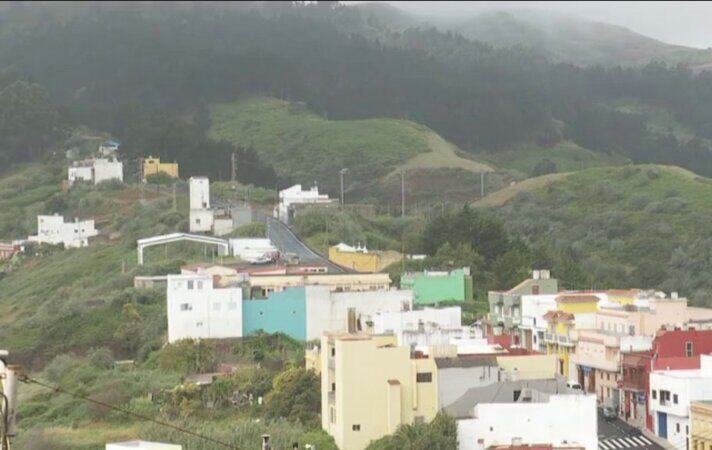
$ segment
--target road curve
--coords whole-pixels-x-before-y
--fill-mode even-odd
[[[313,250],[300,240],[289,227],[282,222],[273,218],[267,217],[267,236],[274,244],[279,249],[282,254],[291,253],[296,255],[299,259],[300,263],[326,265],[328,268],[329,272],[345,273],[345,270]]]

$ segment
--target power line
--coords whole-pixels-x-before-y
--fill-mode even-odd
[[[234,450],[241,450],[240,448],[228,443],[185,429],[175,425],[146,416],[100,401],[87,397],[78,394],[64,389],[58,386],[53,386],[42,382],[24,375],[19,375],[18,380],[23,383],[34,384],[51,390],[57,393],[65,394],[75,398],[96,404],[118,412],[131,416],[190,435],[209,442]]]

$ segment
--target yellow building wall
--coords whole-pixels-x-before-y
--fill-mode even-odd
[[[636,299],[630,296],[619,296],[609,295],[608,300],[612,302],[617,303],[623,306],[628,305],[633,305]]]
[[[590,302],[586,302],[558,303],[558,310],[565,312],[574,314],[579,313],[593,313],[597,312],[598,308],[598,301],[592,301]]]
[[[359,272],[377,272],[382,269],[379,253],[346,252],[340,251],[336,245],[329,248],[328,254],[329,260],[335,263]]]
[[[548,354],[544,355],[506,356],[497,357],[498,366],[502,369],[509,372],[516,369],[521,380],[546,379],[554,378],[557,372],[557,354]]]
[[[153,158],[149,157],[144,159],[144,163],[143,170],[144,178],[150,175],[153,175],[162,172],[173,178],[179,178],[179,167],[177,163],[161,163],[159,158]]]
[[[326,431],[333,436],[338,447],[342,450],[364,450],[371,441],[391,433],[401,424],[412,424],[417,416],[426,421],[432,420],[437,412],[437,369],[433,359],[410,359],[410,348],[386,345],[379,339],[338,339],[332,344],[335,354],[327,364],[322,363],[322,367],[334,367],[328,369],[335,382],[334,420],[332,424],[329,410],[322,409],[327,416],[322,422]],[[417,383],[417,374],[429,372],[432,378],[430,382]],[[322,384],[322,399],[330,400],[323,390],[331,388],[328,381]],[[322,359],[331,357],[322,350]]]
[[[691,450],[708,450],[712,449],[712,405],[705,403],[693,403],[690,410],[691,436]]]

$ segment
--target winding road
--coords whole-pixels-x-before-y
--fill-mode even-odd
[[[300,263],[324,265],[328,267],[329,272],[344,273],[345,269],[331,262],[327,259],[310,248],[295,235],[289,227],[282,222],[268,216],[267,221],[267,236],[281,252],[283,254],[291,253],[295,255],[299,258]]]

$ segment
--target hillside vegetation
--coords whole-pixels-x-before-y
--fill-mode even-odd
[[[302,105],[271,98],[262,97],[226,104],[216,104],[211,107],[209,136],[217,140],[226,140],[240,146],[252,148],[266,161],[270,163],[281,178],[309,184],[316,181],[337,196],[339,187],[339,169],[350,169],[344,180],[347,191],[360,191],[375,184],[381,177],[398,168],[412,169],[421,168],[461,168],[474,171],[491,170],[489,167],[457,155],[459,150],[426,127],[407,120],[381,118],[360,120],[328,120],[312,112]]]
[[[712,269],[712,230],[709,226],[712,216],[712,181],[675,167],[648,165],[594,168],[571,174],[563,179],[515,196],[497,212],[511,233],[525,237],[532,245],[540,245],[580,261],[583,270],[578,281],[579,287],[650,287],[679,292],[693,298],[695,302],[710,305],[712,283],[708,275]]]

